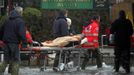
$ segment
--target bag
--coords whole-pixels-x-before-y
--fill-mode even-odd
[[[110,45],[114,45],[115,43],[115,38],[114,34],[110,34],[109,39],[109,43]]]

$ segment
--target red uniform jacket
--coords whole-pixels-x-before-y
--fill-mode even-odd
[[[26,31],[26,36],[27,42],[31,44],[33,40],[32,39],[30,32],[27,30]]]
[[[93,47],[98,48],[99,46],[98,38],[99,30],[99,23],[96,21],[92,20],[92,23],[88,25],[88,26],[83,29],[82,34],[83,34],[86,36],[84,37],[88,39],[88,43],[82,45],[82,47],[89,47],[87,48]]]

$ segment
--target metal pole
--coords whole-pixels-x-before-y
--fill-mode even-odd
[[[80,69],[80,65],[81,61],[80,63],[81,57],[81,49],[77,50],[79,51],[78,60],[78,66],[77,71],[81,70]]]
[[[104,43],[104,37],[106,37],[106,35],[101,35],[101,52],[103,49],[104,45],[103,41]]]
[[[3,62],[4,60],[4,52],[2,51],[0,51],[0,62]]]

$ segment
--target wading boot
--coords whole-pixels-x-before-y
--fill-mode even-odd
[[[11,68],[11,75],[19,75],[19,63],[13,62]]]
[[[2,75],[4,72],[6,68],[7,64],[6,62],[2,62],[1,64],[0,62],[0,75]]]

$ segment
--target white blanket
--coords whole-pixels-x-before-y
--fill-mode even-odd
[[[60,37],[57,38],[52,41],[47,42],[49,41],[42,42],[43,46],[52,47],[61,47],[65,46],[71,42],[78,41],[80,41],[82,37],[81,37],[80,33],[79,35],[68,36]]]

